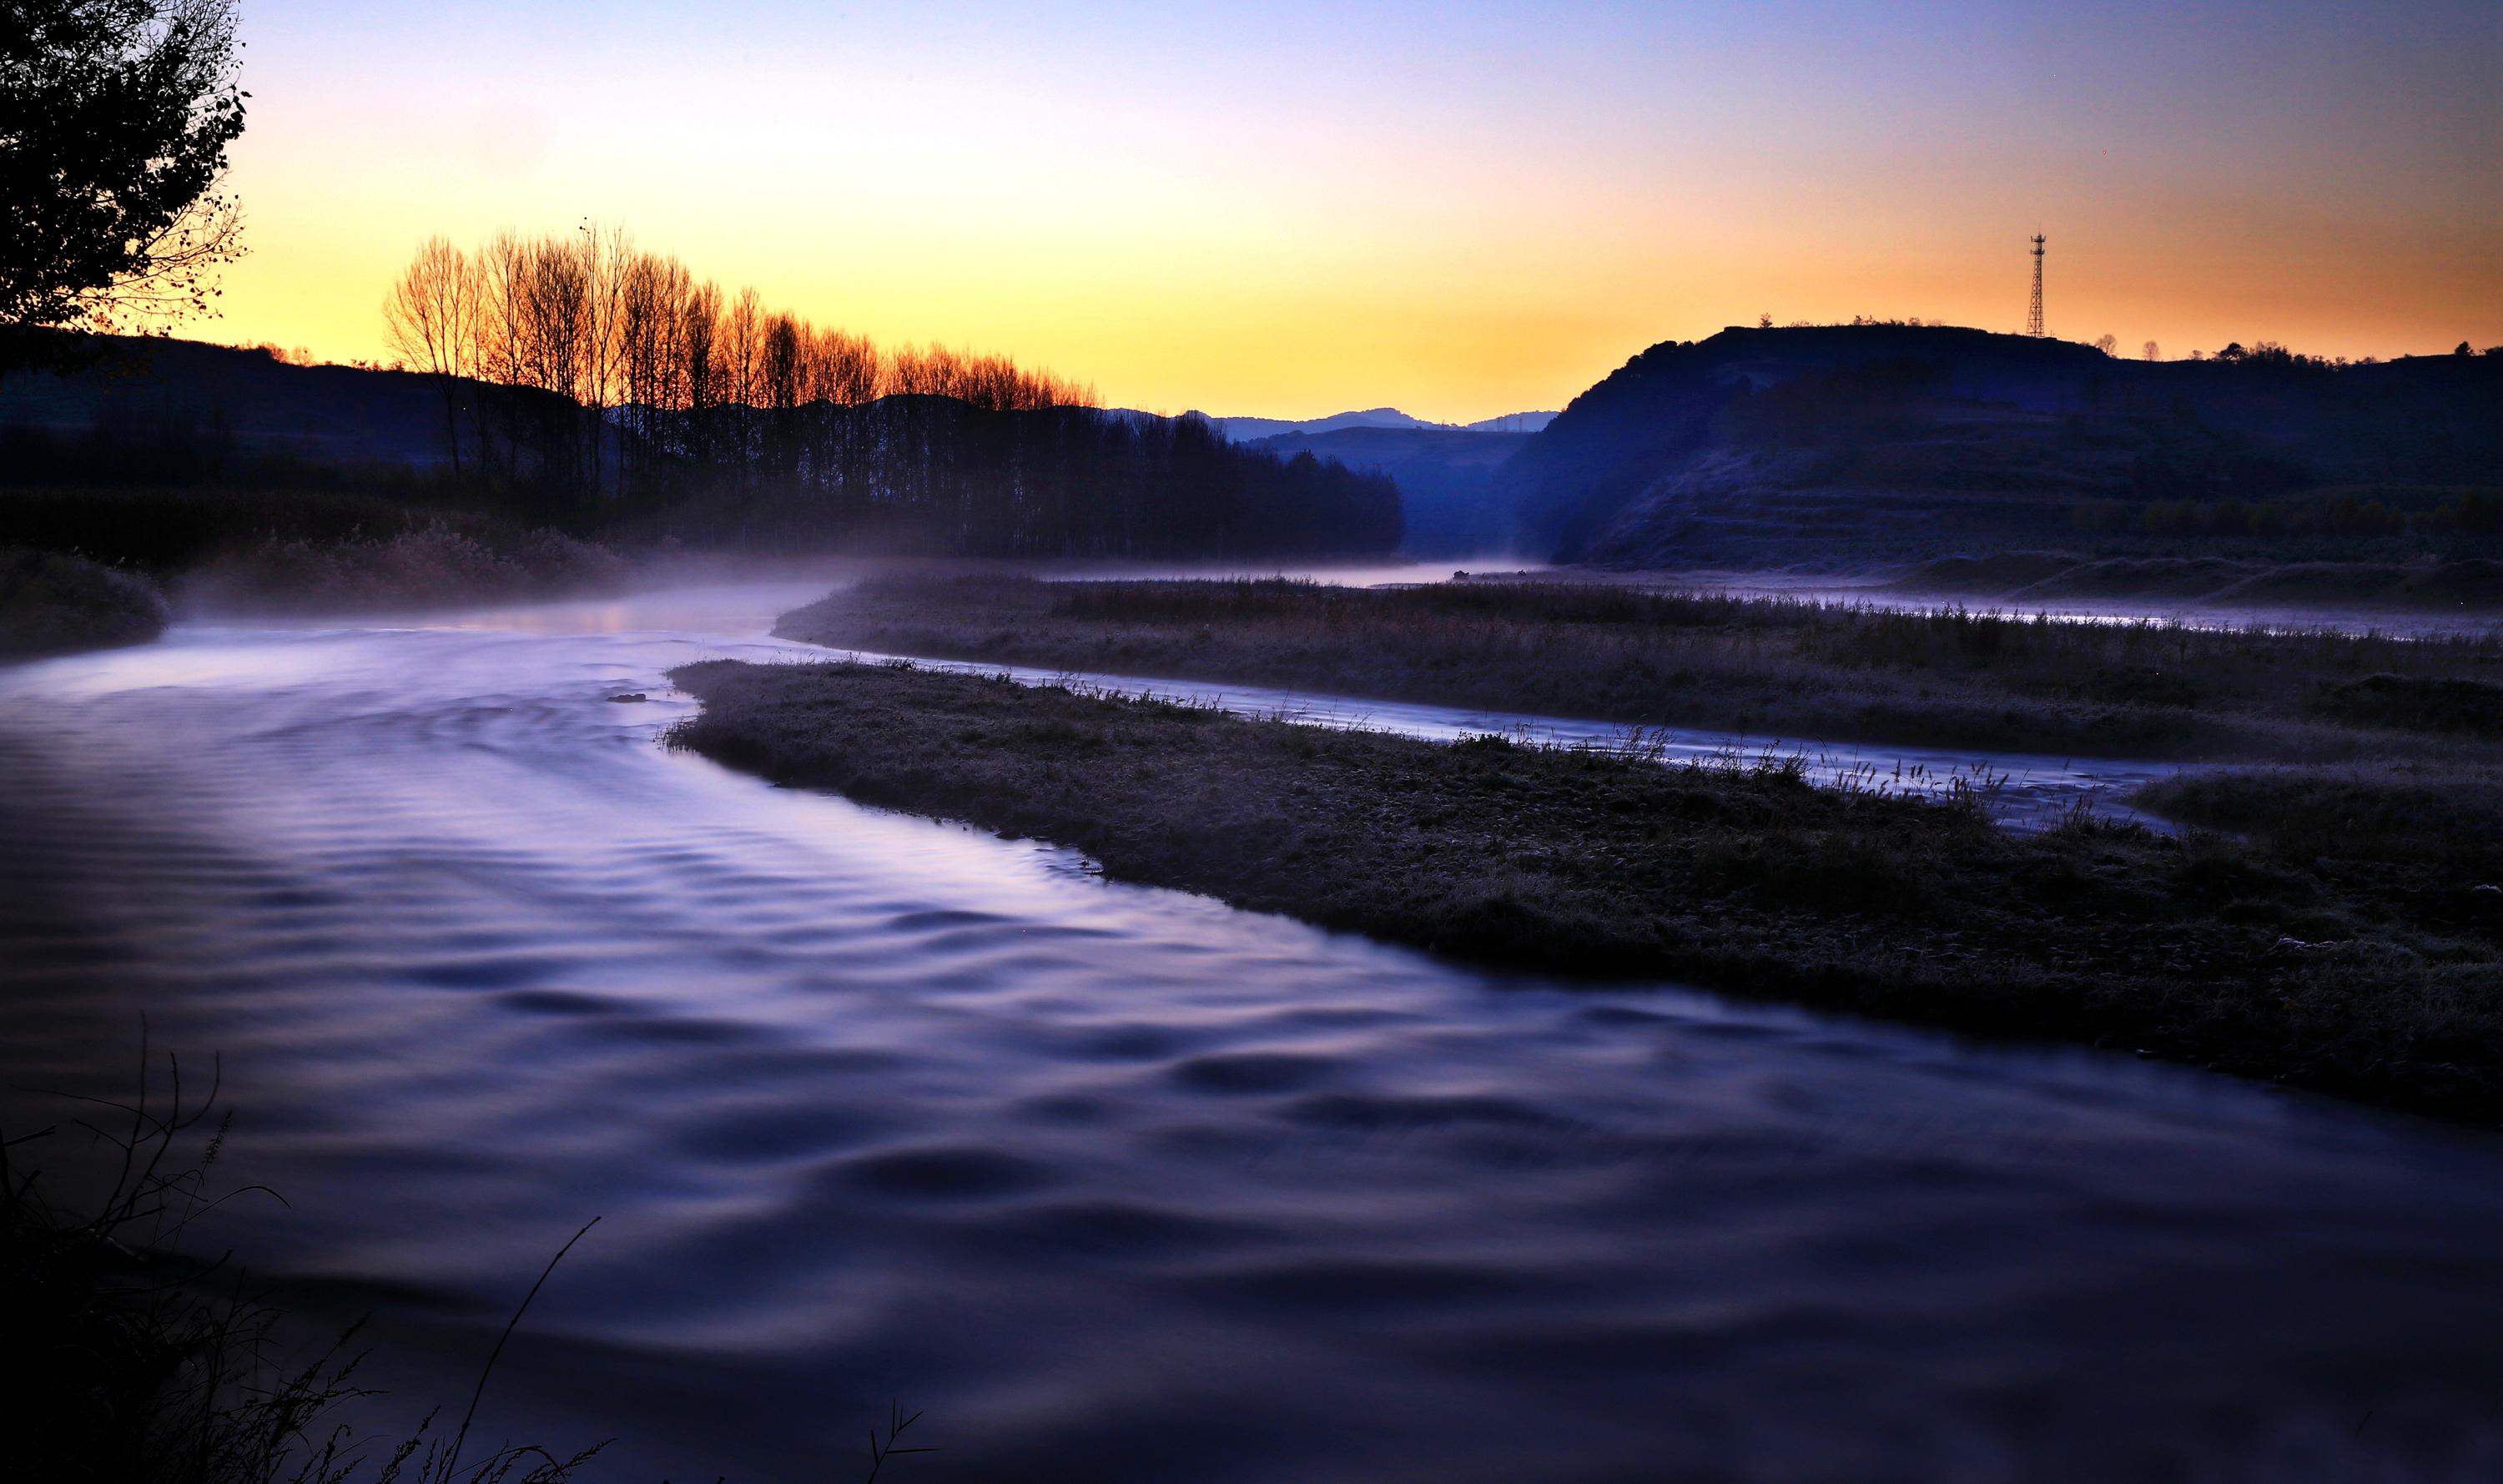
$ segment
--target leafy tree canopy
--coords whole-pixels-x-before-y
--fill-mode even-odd
[[[236,82],[235,0],[12,0],[0,9],[0,366],[31,358],[42,327],[125,328],[165,322],[209,310],[215,268],[239,255],[240,218],[231,199],[218,193],[229,144],[244,130],[246,94]]]

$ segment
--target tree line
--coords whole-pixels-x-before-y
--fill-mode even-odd
[[[440,386],[444,442],[452,471],[557,505],[633,510],[689,539],[714,539],[728,526],[752,539],[863,540],[1005,555],[1258,555],[1265,552],[1375,551],[1398,541],[1398,492],[1387,478],[1309,458],[1287,460],[1232,447],[1203,422],[1103,412],[1094,388],[999,356],[934,345],[894,348],[767,306],[751,287],[729,293],[671,256],[640,250],[620,230],[587,227],[572,234],[498,235],[468,252],[438,236],[423,245],[385,300],[388,337],[405,364]]]

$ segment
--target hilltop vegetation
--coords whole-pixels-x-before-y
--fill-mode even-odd
[[[2503,355],[2453,355],[2340,366],[2269,349],[2198,361],[2126,361],[2088,346],[1937,326],[1866,324],[1726,331],[1699,342],[1655,345],[1582,395],[1504,467],[1494,483],[1539,553],[1623,567],[1802,566],[1837,570],[1971,553],[2082,546],[2091,556],[2210,556],[2270,561],[2492,555],[2503,461]]]

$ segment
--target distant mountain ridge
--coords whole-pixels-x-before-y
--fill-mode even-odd
[[[1413,426],[1349,425],[1316,432],[1290,431],[1249,440],[1240,446],[1288,456],[1303,454],[1387,474],[1398,487],[1404,532],[1400,549],[1410,556],[1432,557],[1516,556],[1520,553],[1519,526],[1495,495],[1494,477],[1503,464],[1528,442],[1531,434],[1424,424]]]
[[[1212,418],[1208,419],[1230,442],[1251,442],[1284,434],[1316,435],[1361,428],[1519,433],[1538,432],[1559,414],[1551,411],[1531,411],[1509,414],[1465,424],[1436,422],[1419,419],[1393,408],[1384,407],[1358,411],[1350,411],[1311,420],[1286,420],[1252,417]]]
[[[1494,472],[1534,433],[1547,426],[1559,414],[1551,411],[1521,412],[1460,424],[1432,422],[1385,406],[1301,421],[1251,417],[1217,418],[1195,412],[1183,415],[1204,419],[1227,442],[1287,456],[1304,454],[1389,475],[1399,488],[1404,529],[1401,551],[1419,556],[1515,556],[1522,553],[1521,527],[1508,505],[1494,494]],[[1149,420],[1156,415],[1122,408],[1113,416]]]

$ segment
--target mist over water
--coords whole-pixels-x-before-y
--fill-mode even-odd
[[[398,1420],[459,1398],[519,1293],[577,1226],[604,1218],[554,1277],[500,1367],[481,1427],[556,1445],[618,1434],[600,1478],[846,1477],[864,1427],[900,1396],[945,1453],[898,1462],[899,1480],[2471,1479],[2503,1471],[2503,1141],[2109,1054],[1988,1046],[1648,985],[1595,990],[1482,972],[1178,894],[1104,883],[1076,853],[776,789],[656,745],[689,707],[664,671],[697,658],[816,656],[764,637],[772,617],[823,589],[795,583],[374,624],[180,628],[166,644],[0,671],[0,978],[10,1082],[126,1092],[139,1011],[158,1045],[225,1059],[233,1180],[267,1182],[291,1203],[236,1202],[197,1237],[285,1285],[309,1327],[374,1309]],[[1460,714],[1369,705],[1373,725],[1471,728]]]

